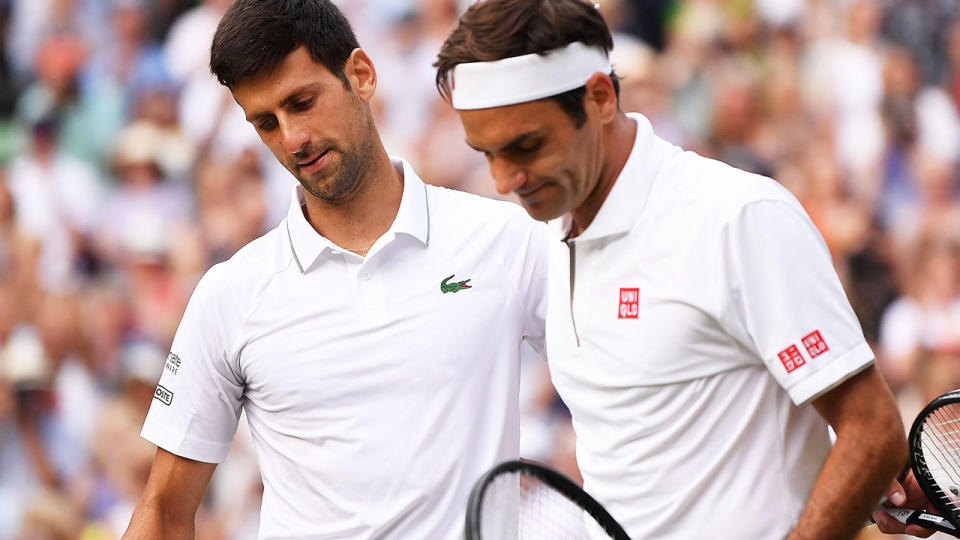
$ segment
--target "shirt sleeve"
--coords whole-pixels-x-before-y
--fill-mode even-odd
[[[546,359],[545,334],[545,323],[547,307],[547,283],[549,236],[547,226],[543,223],[532,220],[524,254],[520,259],[523,263],[520,273],[518,286],[523,304],[523,338],[537,353],[542,358]],[[530,219],[525,214],[523,219]]]
[[[796,404],[802,405],[823,394],[873,363],[874,355],[865,340],[858,320],[843,290],[825,243],[814,225],[798,203],[778,200],[764,200],[747,204],[730,226],[724,254],[731,307],[750,340],[748,344]]]
[[[219,463],[226,457],[235,433],[240,413],[243,390],[242,380],[233,364],[232,343],[239,327],[239,315],[236,309],[229,309],[229,300],[215,285],[225,277],[215,266],[201,280],[193,293],[177,331],[141,433],[142,437],[175,455],[203,462]]]

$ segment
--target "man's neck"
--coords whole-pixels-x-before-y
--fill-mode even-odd
[[[596,216],[624,167],[632,151],[637,133],[637,122],[621,112],[617,116],[616,120],[609,125],[604,133],[605,143],[603,150],[603,163],[600,173],[600,177],[594,189],[587,198],[584,203],[570,212],[572,218],[569,233],[570,238],[578,236],[587,228]]]
[[[359,180],[358,190],[348,201],[336,204],[327,203],[305,192],[305,217],[314,229],[336,245],[360,255],[365,255],[374,242],[389,229],[396,217],[399,208],[403,190],[403,170],[395,167],[381,145]]]

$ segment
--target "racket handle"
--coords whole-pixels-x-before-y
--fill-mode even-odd
[[[920,510],[897,508],[890,508],[881,506],[875,510],[887,513],[905,525],[917,525],[932,530],[943,532],[957,538],[960,538],[960,531],[956,527],[943,517]]]

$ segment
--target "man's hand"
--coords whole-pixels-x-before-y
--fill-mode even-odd
[[[911,470],[904,479],[902,484],[894,479],[886,494],[888,505],[894,507],[926,510],[929,502],[916,480]],[[886,513],[878,510],[872,516],[880,531],[887,534],[905,534],[923,538],[929,537],[934,531],[915,525],[905,525]]]

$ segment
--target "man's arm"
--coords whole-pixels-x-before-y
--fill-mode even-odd
[[[793,540],[849,539],[855,536],[907,459],[907,444],[900,416],[889,389],[874,367],[870,367],[817,399],[812,404],[823,418],[834,428],[837,438],[817,479],[810,497],[796,527],[789,537]]]
[[[191,460],[173,454],[162,449],[158,449],[145,490],[134,512],[123,540],[157,539],[162,540],[194,539],[195,535],[195,516],[204,492],[217,464]]]

